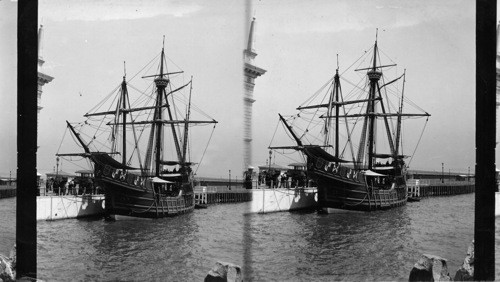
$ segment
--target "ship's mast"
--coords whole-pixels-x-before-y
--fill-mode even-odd
[[[280,119],[283,123],[287,129],[289,131],[299,147],[303,146],[302,141],[298,137],[293,130],[288,124],[284,118],[283,118],[280,113],[279,116]]]
[[[186,117],[186,121],[184,129],[184,135],[182,151],[182,158],[181,162],[184,163],[186,162],[186,158],[188,142],[188,137],[189,123],[191,108],[191,104],[192,84],[192,78],[191,76],[190,86],[190,90],[189,99]]]
[[[126,109],[127,94],[126,79],[126,75],[123,76],[123,81],[121,85],[122,91],[122,111],[121,111],[123,116],[122,119],[123,123],[122,150],[122,163],[125,167],[126,165],[127,158],[126,151],[126,113],[125,109]]]
[[[155,123],[156,131],[155,154],[155,176],[159,176],[160,172],[160,162],[162,155],[163,146],[162,145],[162,123],[160,122],[162,119],[162,111],[160,106],[163,104],[162,100],[164,95],[165,89],[168,85],[169,81],[168,79],[164,77],[163,69],[164,53],[164,47],[162,47],[160,69],[160,73],[158,77],[154,81],[156,85],[157,89],[157,97],[155,113],[154,118],[157,122]]]
[[[338,62],[337,65],[336,73],[334,78],[335,82],[335,92],[336,108],[336,112],[335,139],[335,156],[338,160],[339,156],[339,115],[340,101],[339,99],[340,83],[338,71],[339,69],[338,67]],[[337,59],[337,63],[338,61],[338,57]]]
[[[329,142],[330,136],[329,131],[331,124],[331,114],[333,106],[334,100],[335,83],[336,82],[332,81],[332,88],[330,96],[328,101],[326,113],[327,114],[327,118],[325,119],[324,130],[324,144],[325,146],[329,144]]]
[[[370,82],[369,98],[367,110],[368,126],[368,169],[372,169],[373,165],[374,144],[375,134],[374,130],[375,126],[375,99],[376,93],[378,86],[378,82],[382,74],[380,71],[377,71],[377,38],[374,45],[373,58],[373,64],[372,69],[367,72]]]
[[[182,156],[179,142],[175,126],[175,123],[172,122],[171,125],[172,135],[174,143],[176,150],[178,161],[181,162],[182,160]],[[169,121],[174,121],[170,107],[167,97],[166,93],[164,91],[165,95],[165,107],[166,107],[169,118]],[[171,94],[172,94],[172,92],[168,93]]]
[[[90,154],[90,150],[83,140],[81,139],[80,134],[78,134],[71,124],[67,121],[66,121],[68,126],[75,137],[76,137],[78,141],[82,146],[86,154]]]
[[[156,79],[154,80],[157,87],[157,97],[155,115],[156,138],[155,142],[155,175],[159,176],[161,171],[160,167],[162,159],[163,144],[162,139],[162,129],[164,122],[162,119],[162,114],[163,98],[165,98],[165,107],[169,116],[169,120],[173,121],[172,113],[170,107],[167,97],[167,94],[165,90],[169,83],[169,79],[164,77],[170,73],[164,73],[164,62],[165,58],[164,49],[163,45],[161,54],[160,73]],[[171,122],[171,128],[178,159],[181,163],[182,157],[179,142],[175,128],[175,124]],[[172,94],[172,92],[168,94]]]
[[[335,107],[335,138],[334,142],[335,152],[335,157],[338,158],[339,156],[339,111],[342,104],[339,99],[340,86],[340,82],[338,70],[338,64],[337,66],[336,73],[334,77],[332,92],[329,100],[326,118],[325,123],[325,146],[329,145],[328,143],[329,135],[328,131],[331,126],[332,109]]]
[[[403,106],[404,96],[404,92],[405,80],[406,68],[404,71],[403,77],[403,81],[402,94],[401,101],[399,109],[399,114],[397,118],[397,125],[395,151],[394,150],[395,157],[397,157],[399,153],[399,146],[401,134],[401,130],[402,116],[401,117]]]

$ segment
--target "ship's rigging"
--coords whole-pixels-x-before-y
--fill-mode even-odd
[[[56,155],[66,157],[87,156],[91,153],[105,152],[109,155],[116,157],[123,167],[134,167],[141,171],[141,175],[160,176],[165,165],[189,166],[195,164],[190,161],[191,151],[189,139],[191,127],[213,124],[211,136],[217,122],[201,110],[192,102],[193,78],[191,77],[188,82],[181,82],[184,78],[182,70],[169,71],[163,47],[161,53],[154,58],[158,59],[156,75],[147,74],[155,64],[154,59],[128,81],[125,73],[121,83],[97,105],[84,115],[86,121],[72,124],[73,135],[86,153],[59,153]],[[142,91],[131,83],[142,73],[141,78],[151,83]],[[198,151],[196,156],[200,161],[203,157]],[[131,90],[135,94],[132,99]],[[139,149],[146,148],[145,152]],[[170,147],[165,149],[165,144]]]
[[[405,94],[406,70],[402,73],[398,74],[391,80],[387,81],[384,75],[386,71],[394,72],[397,68],[395,63],[381,64],[380,51],[376,40],[370,52],[366,52],[352,65],[341,73],[338,61],[334,76],[315,93],[296,109],[300,112],[285,119],[297,134],[294,144],[299,140],[304,144],[320,146],[331,153],[336,158],[350,160],[355,168],[362,169],[372,169],[377,158],[384,157],[389,157],[394,160],[405,158],[402,144],[404,131],[402,125],[404,120],[422,117],[428,117],[418,138],[419,141],[426,126],[429,114],[410,100]],[[358,83],[351,82],[342,75],[352,69],[356,72],[364,74]],[[346,82],[351,86],[351,90],[345,96],[341,82]],[[296,146],[276,146],[270,145],[270,149],[283,149],[296,148]],[[366,62],[367,58],[371,58],[369,67],[360,67]],[[285,132],[289,135],[289,130],[285,128]]]

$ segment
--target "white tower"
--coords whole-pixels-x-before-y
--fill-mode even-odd
[[[253,18],[250,28],[247,47],[244,51],[244,88],[245,90],[243,99],[244,107],[244,118],[243,147],[244,152],[243,165],[243,172],[252,164],[252,106],[255,101],[253,97],[253,92],[255,85],[255,79],[263,74],[267,71],[253,65],[253,61],[257,55],[254,50],[253,43],[255,24],[255,18]]]
[[[42,41],[43,29],[43,25],[41,25],[39,29],[38,36],[38,92],[37,100],[38,104],[37,111],[38,109],[37,116],[39,119],[40,110],[43,108],[39,105],[41,104],[42,86],[47,83],[51,82],[54,78],[50,76],[43,73],[42,72],[42,67],[45,61],[43,60],[42,53]]]

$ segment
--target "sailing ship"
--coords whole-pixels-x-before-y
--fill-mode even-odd
[[[336,209],[369,211],[392,208],[403,205],[407,202],[406,174],[407,166],[404,160],[410,156],[402,155],[402,121],[410,118],[427,117],[431,115],[416,106],[422,113],[405,113],[402,108],[405,103],[404,86],[406,71],[398,78],[385,82],[383,70],[396,66],[397,64],[381,65],[377,38],[371,52],[365,52],[364,56],[372,56],[368,67],[356,69],[355,72],[365,72],[363,79],[364,87],[356,85],[348,96],[355,97],[351,100],[344,99],[340,79],[338,63],[335,75],[326,85],[330,85],[327,92],[325,103],[302,105],[296,109],[301,112],[292,118],[304,117],[304,112],[311,111],[322,120],[321,124],[324,137],[323,144],[305,144],[303,139],[308,130],[301,136],[297,135],[292,124],[279,114],[280,120],[291,134],[297,146],[270,147],[274,149],[292,148],[302,152],[307,160],[307,174],[316,182],[318,191],[318,204],[323,210]],[[396,103],[390,103],[386,89],[402,79],[402,90],[397,93],[390,92],[399,99]],[[341,132],[345,140],[340,140]],[[355,145],[355,139],[360,140]]]
[[[78,131],[71,123],[67,122],[67,126],[85,153],[67,154],[56,154],[60,156],[82,156],[88,159],[93,167],[96,185],[104,189],[106,214],[111,218],[125,217],[158,218],[191,212],[195,206],[193,187],[193,163],[189,161],[189,128],[193,125],[214,124],[214,130],[217,120],[191,120],[192,106],[191,102],[192,80],[174,90],[172,79],[184,71],[168,72],[164,47],[162,47],[159,65],[159,73],[142,77],[154,81],[149,93],[138,90],[140,97],[131,104],[129,95],[128,84],[125,74],[118,88],[115,106],[106,111],[96,111],[85,114],[87,120],[79,125],[90,125],[93,121],[105,125],[111,145],[108,152],[97,149],[91,149],[91,144],[96,147],[97,139],[102,133],[91,135],[90,140],[83,140],[82,130]],[[175,100],[186,87],[190,87],[184,119],[175,117],[180,116]],[[164,147],[168,138],[170,142],[172,160],[165,159],[166,151]],[[133,156],[137,156],[136,166],[131,165]],[[141,147],[146,151],[141,153]]]

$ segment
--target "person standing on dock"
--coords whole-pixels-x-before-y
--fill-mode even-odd
[[[288,188],[288,180],[287,182],[288,177],[286,172],[284,172],[281,176],[281,181],[282,187],[287,188]]]
[[[252,185],[253,171],[254,168],[251,166],[249,166],[247,171],[244,172],[244,184],[246,189],[252,189]]]
[[[51,179],[47,179],[45,183],[45,187],[44,196],[48,193],[51,185],[50,180]]]
[[[74,195],[76,194],[75,191],[75,185],[73,179],[72,179],[70,180],[69,181],[69,193],[70,195]]]

